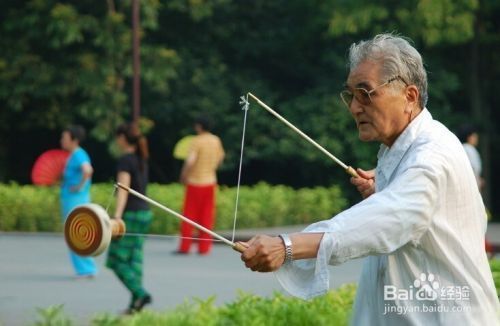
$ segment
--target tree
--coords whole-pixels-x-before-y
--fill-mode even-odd
[[[0,49],[0,101],[2,108],[0,112],[0,134],[3,141],[0,145],[0,160],[5,163],[8,135],[19,134],[35,128],[56,130],[69,123],[79,123],[89,126],[94,137],[102,141],[109,140],[117,124],[127,119],[130,106],[129,99],[129,81],[131,73],[131,37],[128,1],[117,7],[112,0],[98,5],[93,1],[80,1],[66,2],[33,0],[25,2],[13,2],[6,4],[2,15]],[[179,60],[175,51],[160,45],[145,45],[143,49],[143,80],[152,93],[168,94],[168,81],[175,76],[175,69]],[[160,7],[157,0],[142,1],[144,31],[156,28],[157,13]]]
[[[489,162],[496,164],[499,157],[494,149],[500,146],[498,133],[493,126],[499,117],[493,109],[498,103],[495,92],[500,66],[495,60],[499,42],[499,4],[492,0],[441,0],[395,1],[339,0],[319,1],[287,0],[242,2],[230,0],[167,1],[143,0],[141,4],[142,86],[142,112],[152,129],[149,135],[152,154],[152,181],[175,182],[180,164],[172,159],[171,151],[176,141],[191,132],[192,119],[199,113],[209,113],[216,121],[216,131],[222,138],[228,154],[221,175],[222,183],[235,184],[239,154],[243,114],[238,103],[239,97],[250,91],[348,164],[364,168],[374,167],[378,145],[359,143],[354,124],[338,95],[347,76],[346,53],[348,45],[381,32],[395,31],[411,38],[423,56],[429,73],[430,112],[452,129],[471,118],[486,128],[483,137],[483,155],[487,175]],[[30,168],[10,158],[16,141],[6,135],[17,134],[24,138],[35,130],[56,130],[68,122],[82,121],[92,130],[93,140],[89,145],[99,161],[96,180],[110,179],[114,166],[103,161],[109,161],[108,143],[115,125],[129,118],[131,60],[130,0],[82,1],[31,0],[26,2],[5,1],[0,24],[0,162],[10,162],[10,170],[0,166],[0,178],[27,181],[14,172]],[[296,187],[340,183],[349,192],[348,177],[335,164],[262,109],[252,102],[247,129],[243,182],[252,183],[261,180],[292,185]],[[39,148],[33,149],[25,161],[29,162],[45,142],[40,140]],[[353,200],[359,197],[352,191]]]

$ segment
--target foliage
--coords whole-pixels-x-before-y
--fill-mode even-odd
[[[91,325],[96,326],[166,325],[184,325],[197,326],[226,325],[286,325],[290,326],[299,325],[348,325],[356,292],[356,287],[353,283],[343,286],[336,290],[329,291],[326,295],[318,297],[308,301],[286,296],[280,293],[276,293],[270,297],[263,297],[241,292],[235,301],[218,307],[214,305],[215,296],[205,300],[195,299],[185,302],[172,310],[161,312],[146,310],[130,317],[121,318],[108,313],[97,315],[91,320]],[[62,306],[56,306],[38,310],[41,320],[34,325],[71,325],[72,321],[63,315]],[[498,295],[500,296],[500,259],[489,261]]]
[[[0,202],[0,230],[5,231],[19,230],[20,231],[52,231],[60,229],[61,219],[60,213],[58,192],[55,188],[28,186],[23,186],[13,183],[8,185],[0,184],[0,198],[3,198]]]
[[[497,294],[499,297],[500,299],[500,259],[492,259],[494,260],[490,260],[490,265],[493,276],[494,281],[497,292]]]
[[[406,1],[397,6],[390,6],[386,0],[375,4],[364,1],[356,1],[339,5],[344,1],[332,1],[333,14],[329,26],[329,32],[334,36],[341,36],[347,34],[357,34],[374,29],[377,33],[389,30],[397,30],[415,39],[420,39],[429,45],[463,43],[471,39],[474,35],[474,28],[475,12],[479,5],[479,0],[463,0],[459,1],[443,0],[437,1],[420,0],[411,2]],[[416,24],[420,28],[415,28]]]
[[[215,306],[215,296],[205,300],[193,299],[182,304],[170,311],[162,312],[144,311],[131,317],[121,318],[106,314],[95,316],[90,325],[100,326],[164,325],[190,325],[194,326],[237,325],[247,326],[256,325],[331,325],[332,321],[336,325],[348,325],[356,290],[355,285],[350,284],[331,291],[324,295],[308,301],[286,296],[280,293],[276,293],[270,297],[262,297],[242,292],[235,301],[219,307]]]
[[[227,154],[220,176],[221,184],[233,185],[239,157],[242,117],[238,102],[239,96],[251,91],[345,162],[357,167],[371,168],[375,165],[377,144],[360,144],[353,122],[337,96],[347,75],[345,53],[351,43],[381,32],[393,31],[412,38],[416,47],[422,54],[429,73],[429,108],[433,115],[453,129],[467,120],[485,126],[482,141],[486,178],[499,157],[493,149],[500,146],[500,135],[495,127],[499,115],[491,109],[500,105],[495,90],[500,68],[495,56],[499,52],[500,2],[492,0],[432,0],[402,1],[286,0],[245,2],[230,0],[143,0],[141,4],[141,60],[142,92],[141,111],[150,123],[151,167],[152,181],[169,183],[177,179],[180,165],[171,154],[176,141],[191,132],[192,118],[201,112],[210,115],[217,121],[215,132],[222,138]],[[68,122],[79,122],[91,130],[89,153],[96,161],[96,179],[101,182],[109,181],[114,172],[114,163],[108,150],[115,126],[130,117],[131,63],[131,1],[85,1],[30,0],[4,2],[0,17],[0,181],[28,182],[29,170],[35,157],[44,150],[57,145],[57,131]],[[341,170],[255,103],[251,103],[247,132],[243,182],[252,185],[259,181],[301,187],[345,185],[349,182]],[[358,198],[350,187],[345,194],[352,201]],[[496,175],[491,175],[491,184],[497,184]],[[488,188],[484,197],[488,204]]]
[[[64,315],[63,311],[64,305],[56,305],[43,309],[38,307],[37,310],[40,320],[36,321],[34,325],[37,326],[69,326],[73,324],[70,318]]]
[[[328,188],[318,187],[311,189],[307,188],[296,190],[286,186],[271,186],[264,183],[260,183],[254,186],[243,186],[240,190],[240,202],[238,212],[238,228],[279,226],[283,225],[306,224],[319,220],[329,218],[344,209],[347,203],[338,186],[333,186]],[[13,183],[8,185],[0,184],[0,231],[58,231],[62,229],[59,201],[59,188],[49,187],[23,186]],[[236,188],[221,186],[217,194],[217,209],[216,229],[232,229],[233,225]],[[148,195],[157,201],[178,212],[182,212],[184,189],[180,184],[161,185],[152,183],[148,188]],[[166,234],[179,232],[179,220],[153,206],[154,219],[151,228],[152,233]],[[114,208],[113,186],[109,184],[94,184],[91,189],[92,202],[99,204],[112,212]]]
[[[105,140],[116,125],[125,118],[128,106],[128,96],[125,87],[126,81],[131,75],[131,61],[127,59],[131,54],[131,32],[128,26],[127,15],[110,5],[114,1],[102,2],[96,6],[89,1],[67,2],[32,0],[12,5],[4,11],[1,28],[5,32],[0,43],[1,52],[0,62],[8,63],[0,67],[0,85],[12,85],[8,88],[0,87],[0,97],[6,109],[2,110],[4,123],[18,119],[23,123],[15,125],[19,130],[36,126],[43,126],[47,128],[59,128],[63,125],[76,120],[93,123],[92,133],[100,139]],[[175,76],[175,67],[179,61],[175,51],[164,47],[145,44],[142,49],[143,71],[144,83],[154,92],[168,93],[167,82]],[[159,7],[158,0],[141,1],[144,10],[142,20],[144,30],[156,28],[156,13]]]

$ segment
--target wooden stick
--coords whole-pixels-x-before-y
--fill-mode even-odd
[[[253,94],[249,92],[248,95],[254,99],[257,103],[273,115],[284,123],[293,130],[329,157],[336,163],[342,167],[348,174],[356,178],[360,176],[357,173],[352,167],[345,164],[340,160],[329,152],[315,141],[276,112],[268,106]]]
[[[188,218],[161,204],[138,192],[120,183],[116,183],[116,186],[145,201],[173,215],[196,228],[211,235],[212,236],[220,240],[226,244],[232,247],[233,249],[242,253],[246,248],[240,243],[235,243],[206,228],[200,225]]]

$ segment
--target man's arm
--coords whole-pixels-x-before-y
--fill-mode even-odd
[[[182,168],[180,177],[180,181],[182,184],[186,184],[189,176],[197,158],[197,154],[195,151],[191,151],[185,161]]]
[[[285,257],[285,245],[280,237],[272,237],[263,235],[252,238],[245,246],[250,247],[242,255],[241,259],[245,262],[245,266],[253,271],[268,272],[277,270],[284,263]],[[292,253],[293,260],[312,258],[316,257],[324,233],[294,233],[289,236],[293,244]]]
[[[323,237],[328,237],[333,245],[334,249],[329,260],[331,264],[339,264],[347,260],[372,255],[390,253],[411,241],[417,241],[429,226],[435,208],[440,181],[438,177],[446,174],[424,168],[412,168],[404,172],[401,176],[382,191],[374,194],[365,200],[329,220],[316,223],[307,232],[312,232],[291,234],[293,258],[297,259],[312,258],[316,257]],[[251,270],[266,272],[278,269],[282,265],[278,263],[278,256],[283,255],[284,245],[280,243],[281,249],[277,249],[281,239],[277,237],[272,240],[258,236],[249,241],[248,249],[242,254],[242,259]]]

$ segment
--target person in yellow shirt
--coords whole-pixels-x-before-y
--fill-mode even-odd
[[[216,171],[222,162],[225,155],[221,140],[215,135],[211,133],[211,122],[205,117],[201,117],[195,120],[194,128],[197,135],[192,141],[188,156],[185,161],[180,176],[180,180],[186,187],[183,212],[184,216],[209,229],[212,229],[214,225],[215,209],[215,195],[217,184],[217,180]],[[192,235],[193,227],[187,223],[182,222],[181,227],[181,240],[177,253],[182,254],[188,254],[192,243]],[[198,253],[202,255],[208,254],[211,250],[212,244],[211,238],[209,234],[199,231]]]

